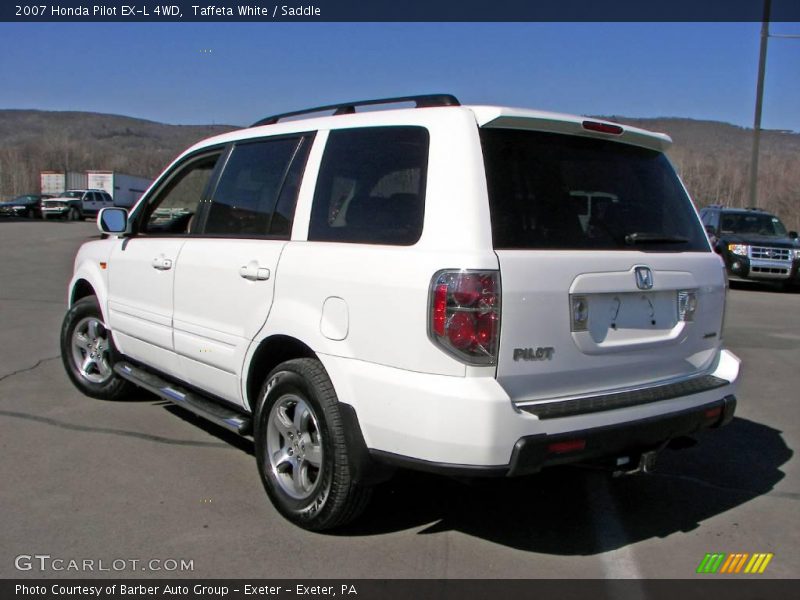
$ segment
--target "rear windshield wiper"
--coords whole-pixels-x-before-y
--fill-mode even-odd
[[[657,233],[636,232],[625,235],[625,243],[629,245],[644,244],[666,243],[671,244],[688,243],[689,239],[684,237],[676,236],[671,236]]]

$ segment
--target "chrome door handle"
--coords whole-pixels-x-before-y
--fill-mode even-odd
[[[154,258],[152,262],[152,267],[158,270],[169,270],[173,267],[173,262],[171,259],[165,258],[163,254],[158,257]]]
[[[245,266],[240,267],[239,272],[240,277],[252,281],[257,281],[268,280],[270,276],[270,270],[267,268],[261,268],[256,261],[252,261]]]

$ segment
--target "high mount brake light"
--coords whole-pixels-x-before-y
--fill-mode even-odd
[[[587,130],[616,135],[621,135],[624,131],[623,127],[613,124],[591,121],[582,121],[582,127]]]
[[[465,363],[479,365],[492,365],[496,363],[500,328],[500,288],[499,273],[495,271],[448,270],[437,273],[431,283],[429,298],[429,337],[446,351]]]

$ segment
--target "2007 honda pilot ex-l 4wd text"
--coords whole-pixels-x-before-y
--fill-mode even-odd
[[[664,153],[669,137],[598,120],[520,109],[461,105],[450,95],[401,98],[413,106],[380,110],[355,110],[370,101],[326,107],[333,115],[310,118],[303,111],[263,119],[254,126],[208,139],[188,149],[171,164],[130,212],[108,207],[97,218],[105,239],[85,243],[77,255],[61,337],[64,365],[75,386],[92,397],[117,398],[140,386],[241,434],[253,436],[259,472],[271,501],[283,515],[306,529],[327,529],[353,520],[365,506],[371,487],[400,466],[462,476],[521,476],[550,465],[604,458],[633,467],[675,438],[728,423],[734,412],[739,360],[721,347],[726,284],[722,262],[712,251],[695,209]]]

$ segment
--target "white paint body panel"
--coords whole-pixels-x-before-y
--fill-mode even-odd
[[[189,239],[184,244],[176,269],[173,321],[174,347],[179,359],[181,378],[219,397],[238,404],[242,403],[240,381],[246,353],[251,341],[263,326],[271,308],[279,258],[286,242],[274,240]],[[240,268],[251,263],[257,268],[269,269],[270,277],[264,280],[249,280],[240,276]]]

